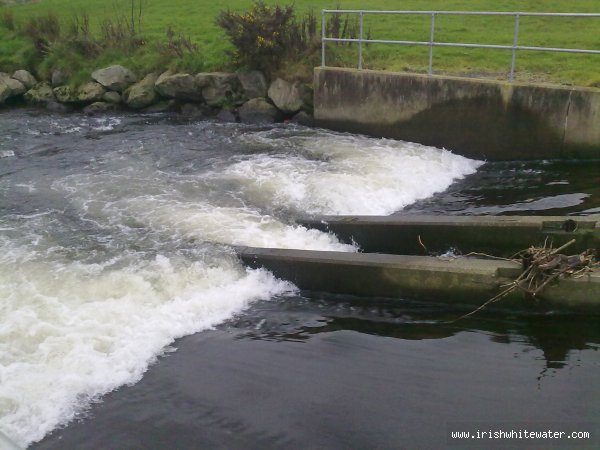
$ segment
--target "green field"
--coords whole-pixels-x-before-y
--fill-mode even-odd
[[[226,53],[231,47],[224,33],[215,23],[215,18],[222,9],[243,11],[251,7],[252,1],[232,0],[220,2],[193,0],[141,0],[141,15],[138,0],[134,0],[135,10],[131,12],[132,0],[42,0],[23,3],[6,1],[0,12],[0,71],[10,71],[23,66],[46,78],[53,68],[61,68],[82,79],[93,69],[110,63],[124,63],[141,73],[169,66],[193,71],[234,69]],[[64,28],[77,16],[89,15],[91,33],[99,33],[101,23],[106,20],[134,21],[145,44],[129,52],[108,48],[92,58],[74,54],[68,47],[54,46],[43,59],[35,55],[32,44],[18,30],[28,20],[50,13],[57,14]],[[329,1],[297,0],[293,4],[299,17],[312,8],[317,11],[324,8],[367,8],[378,10],[429,10],[575,12],[600,12],[600,2],[596,0],[508,0],[500,2],[492,0],[372,0],[368,2],[352,0]],[[600,87],[600,55],[581,55],[522,51],[517,56],[517,80],[550,82]],[[521,45],[600,49],[600,18],[532,18],[522,17],[520,25],[519,41]],[[436,18],[436,41],[498,44],[511,45],[513,39],[514,19],[509,17],[466,17],[446,16]],[[460,49],[435,48],[433,64],[436,73],[463,74],[503,79],[509,71],[511,54],[505,50]],[[372,44],[364,49],[364,64],[366,68],[423,72],[427,71],[428,53],[427,47]],[[365,16],[365,31],[372,39],[429,40],[430,18],[426,16],[379,16]],[[175,55],[160,50],[159,43],[165,41],[168,27],[190,39],[197,47],[197,52]],[[357,47],[328,45],[328,64],[355,67],[357,60]],[[310,68],[321,60],[317,51],[309,57],[287,63],[287,71],[309,74]],[[7,28],[6,14],[12,16],[15,26],[14,31]],[[291,2],[266,0],[267,4],[286,4]]]

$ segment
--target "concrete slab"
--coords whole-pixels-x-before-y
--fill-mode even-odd
[[[479,252],[508,257],[532,245],[541,246],[545,241],[557,248],[575,237],[576,243],[568,248],[568,253],[579,253],[588,249],[600,249],[600,215],[584,216],[444,216],[406,215],[404,216],[323,216],[304,219],[297,222],[305,226],[335,233],[344,243],[356,242],[363,251],[402,254],[444,253],[451,248],[457,248],[464,254],[471,252]]]
[[[529,160],[567,158],[596,159],[600,157],[600,89],[475,79],[471,78],[328,67],[314,69],[314,115],[317,126],[342,131],[403,140],[448,149],[465,156],[485,160]]]
[[[444,258],[396,255],[241,247],[235,250],[244,263],[253,268],[263,267],[273,272],[277,277],[291,281],[301,289],[353,295],[365,297],[382,297],[462,304],[480,305],[501,292],[505,286],[521,273],[520,264],[508,261],[490,260],[475,258]],[[522,292],[515,291],[500,301],[504,307],[516,306],[529,309],[563,308],[573,310],[600,312],[600,272],[596,271],[578,279],[565,279],[548,286],[539,300],[526,299]]]

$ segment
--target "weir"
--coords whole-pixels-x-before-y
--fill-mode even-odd
[[[504,287],[517,277],[522,271],[520,264],[508,261],[495,261],[476,258],[441,258],[420,256],[297,250],[243,247],[236,250],[244,263],[254,268],[263,267],[271,271],[278,277],[291,281],[301,289],[367,297],[384,297],[398,299],[411,299],[432,302],[481,305],[503,291]],[[555,308],[579,311],[600,311],[600,271],[596,270],[580,278],[565,278],[543,290],[543,301],[527,300],[521,290],[514,290],[502,299],[502,306],[518,306],[522,308]]]
[[[444,253],[453,248],[459,250],[463,253],[476,252],[490,253],[499,256],[508,257],[533,245],[541,246],[546,243],[556,248],[575,238],[576,242],[569,247],[570,252],[579,253],[592,248],[600,248],[600,215],[590,216],[461,216],[399,215],[397,216],[323,216],[305,219],[298,221],[302,225],[324,231],[332,232],[344,242],[358,244],[363,252],[372,252],[417,255],[427,253]]]
[[[514,261],[488,258],[483,254],[461,256],[445,255],[439,257],[415,255],[432,252],[445,252],[453,245],[471,252],[489,251],[493,254],[507,256],[535,245],[545,246],[552,242],[554,248],[565,246],[571,254],[600,248],[600,216],[580,217],[475,217],[401,216],[374,217],[364,216],[325,216],[298,221],[303,225],[334,233],[343,241],[357,243],[366,253],[355,253],[242,247],[236,250],[244,263],[252,267],[262,267],[306,290],[362,296],[480,305],[501,294],[524,270],[522,264]],[[523,308],[555,308],[579,311],[600,311],[600,270],[596,268],[577,277],[565,277],[550,283],[533,299],[521,289],[514,289],[502,297],[502,305]]]

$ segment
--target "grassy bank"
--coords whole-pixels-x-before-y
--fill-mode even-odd
[[[9,71],[23,66],[45,77],[55,68],[66,70],[83,79],[93,69],[110,63],[123,63],[140,73],[168,66],[192,71],[233,69],[227,54],[231,47],[223,32],[215,23],[215,17],[224,9],[243,11],[250,7],[252,1],[234,0],[215,2],[191,0],[114,0],[41,0],[27,3],[11,3],[0,8],[0,70]],[[71,45],[57,45],[40,54],[29,39],[20,32],[28,20],[54,13],[65,31],[74,25],[74,17],[80,22],[89,16],[89,36],[99,36],[107,23],[133,25],[140,42],[131,46],[103,44],[90,55],[78,54]],[[600,12],[598,0],[536,0],[526,1],[508,0],[500,3],[493,0],[370,0],[368,9],[460,10],[571,12]],[[600,56],[520,52],[517,60],[518,80],[530,80],[582,85],[600,85]],[[521,18],[520,43],[524,45],[600,49],[600,19],[575,19]],[[512,45],[514,18],[447,17],[436,18],[436,41],[467,42]],[[504,79],[510,67],[511,52],[468,49],[449,49],[435,48],[433,67],[439,73],[463,74],[473,73]],[[428,57],[427,48],[373,44],[364,49],[364,63],[367,68],[426,72]],[[429,40],[429,16],[366,16],[365,29],[372,39]],[[356,0],[295,0],[297,16],[303,15],[312,8],[318,12],[322,8],[364,8],[366,3]],[[330,45],[328,50],[329,62],[333,65],[356,66],[356,48]],[[289,61],[286,71],[310,73],[310,66],[319,62],[319,56],[317,52],[301,61]],[[288,3],[268,0],[267,4]],[[169,38],[165,30],[170,28],[172,32]]]

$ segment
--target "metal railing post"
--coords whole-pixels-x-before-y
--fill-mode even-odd
[[[362,71],[362,52],[363,30],[363,13],[362,10],[359,14],[359,32],[358,53],[358,69]]]
[[[413,45],[429,47],[428,75],[433,75],[433,48],[438,47],[499,50],[511,50],[512,58],[509,76],[509,82],[515,81],[517,52],[524,51],[571,53],[594,55],[600,55],[600,49],[589,49],[531,46],[519,45],[519,37],[520,17],[593,17],[600,18],[600,13],[553,13],[517,12],[463,11],[391,11],[387,10],[379,11],[359,9],[353,10],[335,10],[321,9],[321,67],[326,67],[326,43],[330,42],[354,44],[358,43],[358,70],[363,69],[363,46],[370,44],[384,44]],[[472,43],[435,41],[435,23],[437,15],[470,16],[490,16],[515,17],[513,44],[482,44]],[[364,14],[405,14],[431,16],[429,40],[416,41],[412,40],[365,39],[364,32]],[[358,37],[327,37],[326,24],[326,15],[331,13],[338,14],[359,14],[360,33]]]
[[[435,17],[436,13],[434,11],[431,15],[430,39],[429,42],[429,57],[428,70],[428,74],[431,75],[433,74],[432,66],[433,60],[433,43],[434,39],[435,21]]]
[[[321,40],[322,44],[321,53],[321,67],[324,68],[325,66],[325,11],[321,9]]]
[[[519,24],[519,15],[518,12],[515,16],[515,27],[513,43],[512,52],[512,57],[511,68],[509,77],[509,81],[512,82],[514,81],[514,76],[516,65],[516,58],[518,42]]]

